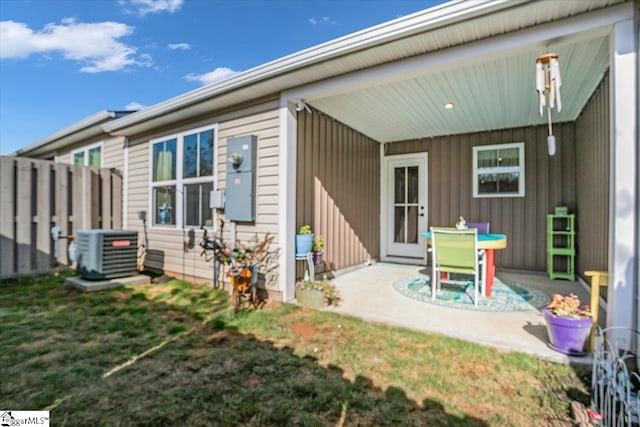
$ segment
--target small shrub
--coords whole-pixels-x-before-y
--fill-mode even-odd
[[[340,300],[339,296],[339,292],[335,286],[335,285],[326,280],[321,280],[317,281],[302,281],[296,283],[296,288],[303,290],[316,290],[322,292],[323,295],[327,304],[337,306]]]
[[[305,234],[312,234],[312,230],[310,226],[308,225],[304,225],[299,228],[298,234],[304,235]]]
[[[324,249],[324,241],[323,236],[319,235],[315,237],[314,237],[312,245],[312,251],[315,252],[322,252]]]

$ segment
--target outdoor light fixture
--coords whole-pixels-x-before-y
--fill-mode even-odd
[[[544,114],[544,107],[547,107],[549,133],[547,140],[549,155],[554,155],[556,150],[556,144],[555,137],[552,132],[551,109],[554,108],[559,112],[561,111],[561,99],[560,95],[561,79],[558,59],[558,55],[554,53],[548,53],[538,57],[536,61],[536,88],[539,98],[539,112],[542,117]]]
[[[448,103],[443,104],[443,107],[446,109],[452,109],[454,106],[454,104],[450,102],[446,102]]]
[[[309,107],[307,106],[305,102],[301,100],[295,104],[295,108],[297,112],[299,112],[305,110],[309,113],[311,113],[311,111]]]

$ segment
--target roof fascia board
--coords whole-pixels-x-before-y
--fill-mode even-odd
[[[179,122],[163,127],[153,127],[153,132],[144,132],[132,133],[128,136],[129,146],[133,146],[142,143],[171,134],[184,132],[195,128],[236,119],[240,117],[249,116],[261,113],[279,108],[279,100],[270,100],[247,107],[240,110],[236,110],[209,117],[203,117],[201,116],[194,120],[188,120]],[[135,130],[137,125],[129,129]]]
[[[204,100],[217,95],[316,63],[322,62],[360,50],[365,49],[419,32],[428,31],[463,20],[467,20],[503,9],[513,7],[532,0],[492,0],[470,1],[459,0],[422,11],[345,36],[267,63],[236,75],[217,83],[191,91],[111,122],[104,126],[105,131],[110,132],[121,130],[133,125]]]
[[[486,61],[502,56],[538,48],[546,51],[552,47],[608,35],[612,24],[628,19],[633,16],[633,3],[624,3],[605,9],[599,10],[501,35],[404,60],[378,66],[293,89],[283,93],[283,98],[295,101],[303,99],[311,103],[315,99],[418,76],[432,74],[482,61]]]
[[[51,150],[56,149],[68,144],[79,141],[81,139],[99,135],[105,133],[102,127],[103,123],[115,117],[116,113],[112,111],[104,110],[99,111],[99,112],[77,122],[72,125],[21,149],[17,150],[13,155],[22,155],[29,154],[36,155],[41,150],[37,150],[46,146],[46,150]]]

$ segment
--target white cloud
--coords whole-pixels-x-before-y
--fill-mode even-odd
[[[131,65],[149,66],[151,62],[150,56],[144,55],[136,58],[137,48],[123,43],[117,39],[133,34],[133,28],[125,24],[116,22],[78,23],[74,18],[64,18],[60,24],[51,23],[46,25],[41,31],[35,31],[23,23],[11,21],[0,21],[0,58],[26,58],[33,54],[42,54],[47,55],[58,51],[66,59],[82,63],[81,71],[91,73],[120,70]]]
[[[134,101],[133,101],[125,105],[124,109],[127,111],[133,111],[140,110],[146,107],[147,106]]]
[[[167,45],[168,48],[174,50],[187,50],[191,49],[191,48],[190,44],[186,43],[172,43]]]
[[[219,67],[214,70],[208,73],[202,74],[191,73],[185,76],[185,80],[190,81],[194,81],[198,82],[203,85],[206,85],[223,80],[234,75],[238,73],[238,72],[225,67]]]
[[[320,25],[337,25],[337,21],[334,20],[329,17],[325,16],[326,17],[314,18],[309,18],[308,20],[311,24],[315,26]]]
[[[140,16],[144,16],[148,14],[161,13],[166,12],[173,13],[179,10],[183,4],[183,0],[129,0],[128,2],[121,0],[119,3],[126,6],[130,6],[134,8],[136,13]]]

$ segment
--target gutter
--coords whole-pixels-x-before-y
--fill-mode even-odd
[[[101,126],[105,121],[115,119],[119,113],[114,111],[103,110],[99,112],[79,121],[68,127],[37,141],[10,154],[16,156],[32,155],[37,154],[37,150],[46,146],[48,152],[58,147],[49,146],[57,141],[62,146],[75,141],[71,138],[81,132],[93,134],[98,135],[104,133]]]
[[[532,0],[455,0],[441,5],[365,29],[258,66],[219,82],[194,90],[147,108],[121,119],[105,124],[103,128],[105,132],[125,136],[131,136],[126,132],[128,128],[169,113],[188,107],[219,95],[315,64],[328,61],[354,52],[367,49],[421,32],[432,30],[526,3]]]

